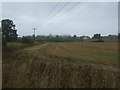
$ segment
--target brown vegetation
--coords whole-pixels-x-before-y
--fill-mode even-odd
[[[22,44],[20,45],[15,45],[11,44],[7,46],[7,48],[3,49],[3,88],[104,88],[102,87],[108,88],[112,88],[119,87],[118,67],[117,66],[118,63],[117,58],[118,50],[117,43],[46,43],[44,44],[39,44],[30,46],[26,46]]]

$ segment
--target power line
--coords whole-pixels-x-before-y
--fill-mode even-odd
[[[79,4],[81,2],[78,2],[75,4],[70,8],[63,13],[63,15],[68,12]]]
[[[65,11],[61,16],[62,16],[66,13],[68,12],[79,4],[81,2],[78,2],[75,4],[70,8]],[[66,3],[67,6],[68,3],[70,2]],[[58,14],[59,14],[58,12],[55,16]],[[63,6],[62,10],[64,8]],[[65,5],[64,4],[64,6],[65,6]],[[59,10],[59,12],[60,12],[60,11]],[[47,20],[47,22],[48,22],[48,21]]]
[[[57,12],[56,13],[54,16],[54,17],[58,14],[59,14],[60,11],[62,11],[62,9],[66,7],[70,2],[68,2]]]
[[[64,8],[71,2],[68,2],[64,4],[62,8],[58,9],[60,10],[56,12],[51,18],[53,18],[60,13],[63,9]],[[49,20],[46,21],[46,22],[47,23]],[[50,20],[51,20],[51,19],[50,18]]]
[[[55,6],[55,7],[52,8],[45,17],[41,22],[40,24],[42,24],[49,16],[58,6],[60,3],[59,1]]]
[[[57,9],[58,11],[53,14],[51,18],[50,19],[50,20],[54,18],[54,17],[60,13],[61,13],[61,16],[62,16],[71,10],[79,4],[80,2],[75,3],[72,7],[68,8],[69,9],[65,8],[68,9],[63,11],[66,11],[62,13],[60,12],[71,2],[67,2],[60,8],[61,9],[57,8],[60,4],[62,2],[58,2],[48,13],[45,17],[41,22],[40,24],[44,24],[48,22],[49,20],[49,18],[52,12]],[[35,30],[37,29],[33,28],[34,32],[34,37],[35,35]],[[58,9],[59,9],[60,10],[58,10]]]

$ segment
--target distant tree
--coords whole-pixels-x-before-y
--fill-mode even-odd
[[[102,34],[93,34],[95,35],[91,38],[96,39],[98,40],[92,41],[90,42],[104,42],[104,40],[102,40],[101,35]]]
[[[77,38],[77,36],[75,35],[73,35],[73,38]]]
[[[54,36],[51,34],[49,34],[48,37],[50,37],[50,38]]]
[[[59,38],[59,35],[54,36],[57,38]]]
[[[18,35],[17,34],[17,30],[15,29],[15,25],[12,20],[8,19],[4,19],[3,21],[2,19],[2,36],[6,41],[10,42],[11,41],[15,41],[16,40]]]
[[[34,43],[34,38],[31,36],[23,36],[21,42],[22,40],[22,43],[30,44]]]
[[[91,38],[97,39],[100,39],[101,38],[101,34],[93,34],[95,35]]]

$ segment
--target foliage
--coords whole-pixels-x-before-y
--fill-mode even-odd
[[[81,38],[76,36],[75,34],[72,38],[72,36],[62,35],[64,36],[60,35],[56,35],[56,36],[51,35],[47,36],[42,36],[38,35],[37,37],[36,35],[36,41],[41,42],[81,42]]]
[[[24,43],[28,43],[29,44],[34,43],[34,41],[33,37],[29,36],[23,36],[21,42]]]
[[[8,19],[4,19],[3,21],[2,19],[2,36],[5,37],[6,41],[10,42],[11,41],[15,41],[17,38],[17,30],[15,29],[15,25],[12,20]]]
[[[100,39],[96,40],[90,42],[104,42],[104,40]]]
[[[100,39],[101,35],[102,34],[93,34],[95,35],[91,38],[97,39]]]
[[[74,34],[73,38],[77,38],[76,34],[75,36]]]

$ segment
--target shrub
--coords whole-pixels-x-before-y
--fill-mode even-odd
[[[29,44],[34,43],[34,41],[33,37],[29,36],[23,36],[21,41],[23,42],[21,43],[25,43]]]
[[[103,42],[105,41],[98,39],[100,40],[90,41],[93,42]]]

